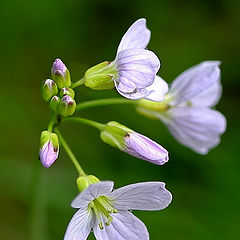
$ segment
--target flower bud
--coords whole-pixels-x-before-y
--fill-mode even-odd
[[[116,122],[112,121],[105,125],[105,127],[100,136],[103,141],[114,147],[116,147],[125,152],[131,155],[136,157],[153,163],[158,165],[162,165],[168,161],[168,154],[167,150],[160,145],[148,138]]]
[[[98,178],[93,175],[89,175],[85,176],[82,176],[77,178],[76,181],[79,191],[81,192],[85,189],[91,184],[92,184],[100,182]]]
[[[73,98],[67,95],[64,95],[61,100],[59,107],[59,113],[64,116],[68,116],[73,114],[75,111],[76,107],[76,103],[74,99],[71,99]]]
[[[53,96],[51,99],[50,104],[49,105],[51,109],[55,112],[58,112],[59,111],[60,99],[58,96]]]
[[[118,148],[123,151],[124,151],[125,144],[124,137],[128,135],[128,131],[132,131],[131,130],[120,124],[116,122],[112,121],[108,123],[107,124],[102,132],[101,131],[100,137],[104,142],[114,147]]]
[[[58,93],[58,89],[56,84],[53,80],[49,79],[46,79],[42,84],[41,90],[43,99],[46,101],[49,101],[50,100],[52,96],[56,95]]]
[[[55,60],[52,67],[52,76],[55,81],[57,84],[59,88],[69,87],[71,85],[71,81],[70,74],[67,68],[63,62],[62,62],[59,58]]]
[[[58,156],[59,148],[58,138],[56,134],[55,133],[51,133],[47,131],[43,131],[41,134],[40,143],[40,150],[39,154],[41,162],[44,167],[48,168],[54,163]]]
[[[62,88],[60,91],[60,97],[64,97],[62,96],[67,95],[73,98],[74,100],[75,94],[75,93],[73,89],[65,87],[66,88]]]
[[[95,90],[111,89],[115,87],[114,86],[113,78],[116,74],[117,76],[117,72],[115,64],[114,64],[107,61],[103,62],[94,66],[86,71],[85,76],[85,86],[86,86]]]

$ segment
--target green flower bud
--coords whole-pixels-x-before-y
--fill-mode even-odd
[[[114,64],[110,62],[106,61],[104,62],[103,62],[94,66],[86,71],[85,76],[85,86],[86,86],[95,90],[111,89],[115,87],[114,86],[113,77],[117,75],[117,70],[115,64]]]
[[[53,80],[49,79],[46,79],[42,84],[41,88],[42,96],[45,101],[49,101],[50,100],[52,96],[56,95],[58,93],[58,89],[56,84]]]
[[[110,121],[112,122],[107,123],[104,129],[101,133],[100,136],[102,140],[103,141],[108,144],[112,146],[121,149],[119,150],[124,150],[125,142],[124,138],[130,133],[128,132],[132,132],[132,130],[114,121]]]
[[[98,178],[93,175],[90,175],[86,176],[82,176],[77,178],[76,181],[79,191],[81,192],[85,189],[91,184],[92,184],[100,182]]]
[[[50,104],[49,105],[51,109],[55,112],[58,112],[59,111],[60,99],[58,96],[53,96],[51,99]]]
[[[56,59],[53,64],[52,71],[52,76],[55,81],[57,84],[59,88],[70,87],[71,83],[70,73],[65,65],[60,59]]]
[[[73,98],[74,100],[75,94],[75,93],[73,89],[69,88],[65,88],[67,87],[63,88],[60,90],[60,97],[64,97],[62,96],[67,95]]]
[[[61,100],[59,107],[59,113],[64,116],[68,116],[73,114],[74,113],[76,108],[76,104],[75,100],[70,97],[71,96],[66,95],[65,94]]]

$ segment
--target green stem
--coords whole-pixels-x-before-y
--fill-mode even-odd
[[[120,98],[107,98],[109,99],[104,99],[92,100],[77,104],[76,111],[79,111],[85,109],[94,107],[103,106],[119,104],[135,104],[138,102],[135,100],[131,100]]]
[[[52,132],[54,124],[55,124],[56,120],[56,114],[57,113],[53,112],[52,111],[51,116],[48,127],[48,131],[51,132]]]
[[[90,126],[94,127],[100,130],[100,131],[104,129],[105,128],[105,124],[102,124],[98,122],[83,118],[75,117],[69,117],[64,119],[63,118],[63,122],[69,122],[67,121],[74,122],[78,122],[83,123]]]
[[[84,84],[85,83],[85,79],[83,76],[83,78],[71,84],[71,88],[73,89],[79,86]]]
[[[66,152],[72,161],[76,168],[80,176],[86,176],[86,175],[76,158],[75,156],[66,142],[63,137],[59,129],[55,128],[54,131],[57,134],[60,141]]]

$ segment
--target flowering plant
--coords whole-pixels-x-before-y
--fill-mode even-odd
[[[79,174],[76,182],[80,193],[72,202],[72,207],[79,209],[75,214],[69,224],[64,239],[68,240],[86,240],[92,228],[96,239],[143,240],[149,239],[148,231],[144,224],[128,210],[160,210],[166,208],[172,200],[172,195],[165,187],[165,182],[146,182],[131,184],[113,191],[113,181],[101,181],[93,175],[86,174],[59,130],[59,125],[63,122],[77,122],[89,125],[99,130],[101,140],[109,145],[135,157],[158,165],[162,165],[169,161],[168,151],[159,144],[147,137],[117,122],[113,121],[104,124],[91,120],[74,116],[74,114],[83,109],[112,104],[134,104],[138,112],[152,118],[158,118],[166,124],[170,131],[179,142],[199,153],[205,154],[219,143],[221,134],[225,131],[226,123],[224,116],[215,110],[211,109],[217,102],[221,95],[219,61],[210,61],[204,62],[188,70],[175,79],[169,90],[168,85],[157,73],[160,67],[160,62],[156,54],[146,48],[150,40],[150,31],[146,28],[146,19],[138,19],[125,33],[117,49],[116,58],[111,62],[105,61],[88,69],[80,80],[72,82],[70,72],[64,63],[59,59],[55,60],[52,67],[52,79],[46,79],[42,85],[42,97],[48,103],[52,113],[47,130],[42,131],[40,142],[40,159],[43,166],[48,168],[57,160],[59,153],[59,143],[64,148]],[[77,103],[74,89],[83,85],[94,90],[115,89],[123,98],[90,100],[82,103]]]

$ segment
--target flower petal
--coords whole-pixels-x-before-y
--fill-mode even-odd
[[[69,224],[66,231],[64,238],[64,240],[86,240],[90,232],[94,225],[94,216],[92,211],[91,210],[87,210],[79,209],[74,215]]]
[[[159,102],[164,100],[164,97],[166,93],[167,93],[169,89],[168,85],[161,77],[157,76],[156,76],[154,81],[152,85],[146,88],[149,91],[154,91],[146,97],[144,98],[153,101]]]
[[[169,130],[176,139],[182,144],[190,148],[197,153],[204,154],[208,153],[209,149],[213,148],[220,143],[220,135],[225,132],[226,126],[226,120],[224,116],[219,112],[205,107],[201,108],[193,107],[177,107],[169,110],[167,115],[158,114],[158,117],[168,126]]]
[[[123,50],[127,49],[136,48],[141,49],[141,48],[145,49],[148,44],[150,40],[151,32],[147,29],[146,24],[146,19],[142,18],[134,22],[127,31],[122,38],[120,43],[118,47],[117,53],[118,53]]]
[[[112,191],[114,183],[110,181],[101,181],[101,182],[94,184],[89,185],[88,187],[79,194],[78,195],[72,202],[71,206],[74,208],[78,208],[85,209],[88,207],[89,202],[96,198],[100,196],[105,196],[109,194]]]
[[[149,235],[146,227],[142,221],[141,221],[131,213],[127,211],[120,211],[116,214],[113,214],[113,220],[109,226],[104,226],[104,229],[100,229],[98,225],[96,223],[95,225],[93,231],[94,229],[94,234],[97,240],[145,240],[149,240]]]
[[[185,71],[176,78],[171,85],[169,93],[174,99],[172,103],[173,105],[180,104],[187,101],[191,101],[194,97],[203,92],[213,85],[220,81],[220,71],[219,67],[220,63],[219,61],[205,61]],[[203,106],[207,106],[205,101]],[[220,92],[215,93],[218,95]],[[209,102],[212,102],[211,98]],[[207,104],[208,106],[212,104]]]
[[[154,82],[155,76],[160,67],[160,62],[157,56],[152,52],[148,50],[140,49],[128,49],[122,51],[118,53],[116,59],[115,59],[113,64],[116,64],[116,66],[118,73],[118,77],[114,79],[115,81],[119,83],[127,80],[132,82],[135,83],[137,88],[146,87],[150,86]]]
[[[222,94],[222,87],[220,83],[221,82],[217,82],[211,86],[204,91],[197,95],[191,99],[191,105],[195,107],[212,107],[216,105],[220,99]]]
[[[159,165],[161,165],[165,163],[169,160],[168,155],[168,151],[162,147],[162,146],[148,138],[138,133],[134,132],[132,132],[124,138],[126,145],[124,151],[138,158],[149,161],[150,162]]]
[[[115,80],[115,86],[118,92],[124,97],[129,99],[136,100],[141,99],[146,97],[154,91],[148,91],[147,89],[143,88],[135,88],[134,90],[121,83],[119,85]]]
[[[40,150],[39,155],[41,162],[44,167],[49,168],[56,160],[58,158],[59,148],[54,147],[52,143],[49,141],[44,144],[44,145]]]
[[[150,210],[148,211],[155,210],[160,210],[166,208],[170,203],[172,199],[172,195],[165,187],[165,183],[161,182],[144,182],[142,183],[132,184],[118,189],[110,193],[108,196],[111,200],[115,208],[121,210]]]

